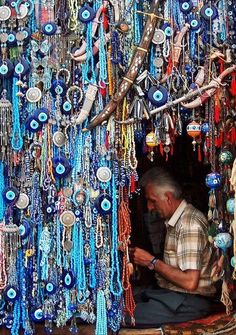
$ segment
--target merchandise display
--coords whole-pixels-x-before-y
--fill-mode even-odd
[[[138,182],[136,144],[143,143],[143,152],[152,162],[157,154],[167,159],[174,151],[177,136],[190,136],[199,161],[209,164],[211,171],[206,177],[206,186],[210,188],[208,218],[213,229],[208,233],[227,263],[227,249],[234,245],[234,255],[230,264],[235,267],[236,247],[233,235],[236,223],[235,214],[236,168],[234,161],[236,138],[235,116],[236,112],[236,4],[231,0],[93,0],[1,0],[0,5],[0,329],[8,329],[12,335],[34,335],[35,323],[43,323],[46,331],[51,334],[54,328],[68,325],[72,334],[79,333],[79,319],[95,325],[95,335],[107,335],[109,329],[115,332],[119,330],[127,313],[133,320],[135,305],[132,293],[130,275],[133,271],[128,252],[131,230],[129,199],[137,190]],[[229,274],[225,273],[224,284],[230,286]]]

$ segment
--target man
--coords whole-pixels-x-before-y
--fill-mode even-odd
[[[211,271],[214,261],[214,254],[212,246],[208,240],[208,224],[206,219],[202,213],[182,198],[182,192],[180,186],[170,174],[163,169],[155,167],[144,174],[140,181],[140,185],[144,188],[148,210],[158,212],[159,216],[166,220],[166,226],[167,230],[166,235],[163,261],[156,258],[148,252],[137,247],[130,249],[130,253],[131,259],[135,264],[146,267],[155,272],[160,289],[153,290],[149,289],[143,292],[138,299],[135,313],[136,327],[155,327],[161,324],[176,322],[183,322],[195,319],[212,313],[212,303],[211,298],[215,293],[215,289],[211,276]]]

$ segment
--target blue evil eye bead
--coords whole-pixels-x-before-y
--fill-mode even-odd
[[[207,134],[209,131],[209,123],[205,122],[201,125],[201,131],[203,134]]]
[[[44,315],[43,311],[41,307],[37,307],[33,308],[33,309],[30,314],[31,314],[31,317],[34,322],[40,322],[44,321]]]
[[[56,97],[58,95],[62,97],[64,97],[66,94],[67,88],[65,82],[63,80],[59,79],[60,80],[53,80],[51,88],[51,92],[53,97]]]
[[[106,215],[111,214],[112,210],[112,198],[107,194],[102,194],[97,198],[95,202],[95,206],[98,212],[102,215]]]
[[[23,220],[19,227],[19,234],[22,239],[26,239],[29,235],[30,231],[30,224],[28,220],[24,219]]]
[[[6,59],[3,62],[1,59],[0,64],[0,78],[8,78],[12,76],[14,70],[14,66],[12,62],[10,60]]]
[[[28,27],[24,27],[22,31],[22,32],[24,35],[24,43],[27,43],[30,39],[31,35],[31,31]]]
[[[226,205],[226,209],[229,214],[234,215],[235,205],[235,199],[233,198],[231,198],[227,200]]]
[[[215,238],[215,240],[214,242],[216,246],[224,251],[232,246],[232,238],[230,234],[226,232],[221,232],[223,233],[218,233]]]
[[[218,173],[212,172],[207,175],[205,180],[206,186],[210,188],[211,189],[216,189],[220,187],[222,182],[222,178],[220,174]]]
[[[8,204],[12,204],[16,203],[19,197],[20,192],[18,190],[16,187],[12,186],[13,187],[8,187],[4,189],[3,193],[3,197],[6,203]]]
[[[154,86],[152,86],[148,91],[148,98],[149,100],[153,105],[158,107],[163,105],[167,102],[168,98],[168,93],[167,89],[163,86],[158,86],[160,87]]]
[[[15,64],[14,75],[16,77],[24,76],[25,75],[29,72],[30,68],[29,63],[23,58],[21,58],[20,61],[19,61]]]
[[[190,13],[193,7],[193,5],[192,1],[185,1],[181,3],[180,4],[180,9],[183,13],[187,14]]]
[[[63,287],[66,287],[64,288],[70,289],[74,287],[75,283],[75,277],[72,271],[70,270],[65,270],[64,272],[63,270],[62,277],[62,283]]]
[[[19,297],[19,291],[16,287],[12,285],[8,285],[4,290],[4,296],[5,300],[9,302],[13,302],[17,300]]]
[[[163,30],[167,38],[170,38],[173,34],[173,30],[170,25],[169,23],[165,23],[161,26],[161,30]]]
[[[78,13],[78,19],[83,23],[88,23],[94,19],[96,14],[94,10],[87,4],[81,8],[80,9]]]
[[[49,112],[47,108],[43,107],[42,107],[37,109],[36,108],[35,113],[34,113],[40,124],[46,124],[48,122],[49,118]]]
[[[7,40],[7,46],[9,47],[13,47],[17,45],[17,41],[15,32],[11,31],[12,32],[9,32]]]
[[[52,295],[56,292],[57,288],[57,287],[53,282],[50,282],[46,283],[45,287],[45,291],[48,295]]]
[[[205,5],[201,8],[200,13],[200,14],[204,19],[208,21],[216,19],[218,15],[218,11],[216,7],[213,4],[209,5],[208,5],[209,4]]]
[[[72,105],[69,101],[66,100],[63,104],[62,107],[62,113],[67,115],[71,113]]]
[[[42,125],[41,124],[38,120],[37,115],[36,117],[33,113],[33,115],[29,115],[26,120],[25,125],[26,129],[31,132],[35,133],[41,130],[42,129]]]
[[[54,175],[57,177],[61,178],[65,177],[70,173],[71,169],[71,167],[69,161],[64,157],[57,158],[57,157],[53,159],[53,165]]]
[[[51,204],[49,205],[47,205],[46,210],[47,214],[50,214],[48,215],[53,214],[55,213],[55,206]]]
[[[11,329],[13,324],[14,318],[12,314],[7,315],[4,319],[3,318],[4,325],[7,329]]]
[[[227,150],[224,150],[220,152],[219,157],[219,162],[225,165],[231,164],[233,161],[233,156],[231,152]]]
[[[44,24],[43,23],[42,30],[43,34],[48,35],[46,36],[51,36],[55,34],[57,30],[57,25],[53,22],[48,22]]]
[[[189,23],[190,25],[190,29],[194,31],[198,30],[201,26],[201,21],[195,18],[192,18]]]

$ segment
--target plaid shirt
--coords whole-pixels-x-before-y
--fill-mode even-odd
[[[204,215],[190,204],[187,204],[185,200],[183,200],[169,221],[166,223],[167,227],[167,232],[165,241],[164,256],[164,262],[167,264],[180,269],[184,271],[189,269],[194,270],[200,270],[200,278],[197,290],[193,292],[188,292],[189,293],[198,294],[206,296],[212,296],[215,292],[215,288],[211,279],[210,276],[211,271],[214,260],[214,255],[212,246],[208,241],[208,224]],[[184,292],[186,293],[187,291],[169,282],[159,275],[156,274],[159,286],[165,288],[175,291]]]

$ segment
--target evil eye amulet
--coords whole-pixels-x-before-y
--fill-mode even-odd
[[[62,113],[66,115],[70,114],[71,113],[72,105],[69,101],[66,100],[63,104],[61,110]]]
[[[180,4],[180,9],[183,13],[187,14],[190,13],[193,7],[193,5],[192,1],[185,1],[181,3]]]
[[[40,124],[46,124],[48,122],[49,116],[49,112],[47,108],[43,107],[42,107],[37,109],[36,108],[35,113],[34,113]]]
[[[165,23],[161,26],[161,30],[163,30],[167,38],[170,38],[173,34],[173,30],[170,25],[169,23]]]
[[[42,129],[42,125],[39,121],[36,115],[32,114],[27,117],[25,125],[26,129],[30,132],[35,133],[41,130]]]
[[[52,215],[50,214],[54,214],[56,210],[55,211],[55,206],[51,204],[49,205],[47,205],[46,210],[47,214]]]
[[[218,173],[213,172],[207,175],[205,180],[206,186],[210,188],[211,189],[216,189],[220,187],[222,182],[222,176]]]
[[[22,58],[15,64],[14,75],[16,77],[18,77],[26,75],[28,73],[30,69],[29,63],[23,58]]]
[[[18,190],[16,187],[12,186],[13,187],[8,187],[4,189],[3,193],[3,197],[6,203],[8,204],[12,204],[16,203],[19,197],[20,192]]]
[[[57,177],[61,178],[65,177],[70,173],[71,167],[69,161],[64,157],[57,158],[57,157],[53,159],[53,165],[54,175]]]
[[[223,250],[227,250],[226,249],[231,247],[232,245],[232,238],[230,234],[226,232],[222,232],[224,233],[220,233],[216,235],[215,240],[215,245],[219,248]]]
[[[167,89],[163,86],[158,86],[160,87],[154,86],[152,86],[148,91],[148,98],[149,100],[153,105],[158,107],[163,105],[167,102],[168,98],[168,93]]]
[[[64,272],[63,270],[62,277],[62,283],[65,288],[70,289],[74,287],[75,283],[75,277],[72,271],[70,270],[65,270]]]
[[[5,300],[9,302],[13,302],[17,300],[19,297],[19,291],[16,287],[12,285],[8,285],[4,290],[4,292],[3,292]]]
[[[78,13],[78,19],[83,23],[88,23],[94,19],[96,14],[94,10],[92,9],[94,8],[92,8],[86,4],[86,5],[81,8],[80,9]]]
[[[55,98],[58,95],[62,97],[64,97],[66,94],[67,88],[65,82],[63,80],[59,79],[60,80],[53,80],[51,88],[51,92],[53,97]]]
[[[235,206],[235,199],[233,198],[231,198],[227,200],[226,205],[226,209],[228,213],[232,215],[234,214]]]
[[[51,36],[55,34],[57,30],[57,25],[53,22],[49,22],[45,23],[42,27],[42,30],[43,34],[48,35],[46,36]]]
[[[216,19],[218,15],[218,11],[216,7],[213,4],[209,5],[207,4],[203,6],[200,11],[200,15],[206,20],[208,21]]]
[[[10,60],[6,59],[3,61],[2,59],[0,62],[0,78],[8,78],[12,76],[14,70],[14,66],[12,62]]]
[[[11,329],[13,324],[14,319],[13,315],[9,314],[8,313],[7,317],[4,318],[4,325],[7,329]]]
[[[202,124],[201,127],[201,131],[203,134],[207,134],[209,131],[209,123],[206,122]]]
[[[57,286],[52,282],[48,282],[47,284],[46,282],[45,289],[45,293],[49,295],[53,295],[56,291],[57,290]]]
[[[19,234],[22,239],[26,239],[29,235],[30,231],[30,224],[28,220],[24,219],[23,220],[20,226],[19,227]]]
[[[31,317],[34,322],[42,322],[44,319],[44,315],[43,311],[41,307],[36,307],[31,311],[30,315],[31,313]]]
[[[229,164],[231,164],[233,160],[233,156],[231,152],[227,150],[222,151],[219,155],[219,162],[226,165]]]
[[[198,30],[201,26],[201,21],[195,18],[192,18],[189,23],[190,25],[190,29],[194,31]]]
[[[16,33],[14,31],[10,31],[12,32],[9,32],[7,42],[7,46],[9,47],[13,47],[17,45]]]
[[[112,199],[109,195],[105,194],[102,194],[97,198],[95,202],[95,206],[98,212],[102,215],[106,215],[111,214],[112,210]]]

